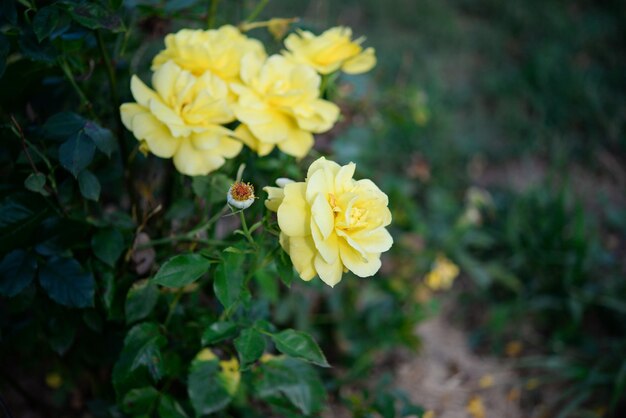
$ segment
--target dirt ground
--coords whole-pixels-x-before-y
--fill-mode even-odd
[[[519,418],[523,416],[519,405],[520,383],[516,375],[507,364],[493,358],[478,356],[469,351],[465,334],[446,320],[444,315],[439,315],[419,325],[417,332],[422,341],[422,348],[417,356],[400,366],[397,372],[397,386],[408,394],[412,401],[434,412],[434,418]]]

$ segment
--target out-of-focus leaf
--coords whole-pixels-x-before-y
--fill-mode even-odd
[[[87,199],[98,202],[101,190],[100,182],[96,176],[88,170],[85,169],[79,173],[78,178],[78,182],[80,191],[83,196]]]
[[[197,416],[204,416],[220,410],[224,408],[230,403],[232,398],[219,377],[220,368],[218,358],[207,359],[196,358],[191,365],[188,381],[188,394]]]
[[[40,42],[49,36],[56,28],[60,21],[61,12],[55,5],[49,5],[51,6],[46,6],[38,10],[33,20],[33,29],[37,37],[37,40]]]
[[[312,367],[298,360],[289,358],[274,358],[260,365],[255,376],[255,392],[262,398],[268,398],[284,396],[306,416],[319,412],[326,396],[323,384]]]
[[[202,198],[213,204],[218,203],[225,203],[227,193],[230,187],[234,182],[234,180],[223,174],[219,173],[213,173],[208,176],[195,176],[192,180],[192,189],[197,196]]]
[[[22,249],[18,249],[6,254],[0,263],[0,295],[12,297],[18,294],[31,283],[35,275],[37,268],[37,263],[36,258]]]
[[[49,334],[47,337],[48,342],[53,351],[60,355],[64,355],[71,346],[75,340],[76,328],[73,323],[57,318],[55,318],[49,322]]]
[[[28,192],[10,195],[0,202],[0,253],[7,252],[15,248],[28,244],[36,228],[48,214],[49,207],[41,196]]]
[[[188,418],[188,416],[180,404],[171,397],[167,395],[162,395],[159,403],[158,410],[158,414],[160,418]]]
[[[211,261],[198,254],[189,253],[175,256],[166,261],[154,277],[153,282],[168,287],[183,287],[195,281],[204,275],[208,271]]]
[[[24,182],[25,187],[29,190],[34,192],[39,193],[44,196],[48,196],[49,194],[47,190],[45,189],[46,179],[45,175],[41,173],[31,173]]]
[[[122,404],[122,408],[126,413],[133,414],[133,416],[144,414],[149,410],[159,395],[159,393],[155,388],[151,387],[146,387],[134,389],[128,392],[124,398]]]
[[[277,350],[292,357],[307,361],[322,367],[330,367],[323,353],[313,338],[308,334],[304,332],[291,329],[287,329],[277,334],[272,334],[272,339],[276,345]]]
[[[51,299],[60,304],[69,307],[85,308],[93,306],[94,299],[95,284],[93,276],[90,272],[85,272],[77,261],[71,258],[52,257],[41,267],[39,275],[39,282]]]
[[[119,230],[111,228],[109,229],[103,229],[98,231],[93,237],[91,241],[92,248],[96,257],[108,265],[114,267],[125,248],[123,236]]]
[[[76,113],[70,112],[62,112],[54,115],[47,120],[43,126],[44,134],[51,139],[60,140],[66,140],[71,136],[75,134],[85,126],[86,120]]]
[[[71,136],[71,137],[59,147],[59,161],[63,167],[76,177],[90,164],[93,159],[95,151],[95,146],[93,141],[81,131]]]
[[[57,54],[56,50],[49,40],[45,39],[40,43],[37,39],[37,37],[32,30],[24,30],[21,34],[18,40],[19,47],[24,56],[33,61],[47,64],[51,64],[55,62]]]
[[[124,346],[119,358],[114,367],[113,376],[113,383],[118,392],[127,385],[127,380],[132,377],[132,373],[140,370],[146,368],[154,381],[159,381],[164,374],[163,360],[161,350],[167,343],[166,338],[162,335],[158,324],[151,322],[143,322],[135,326],[129,331],[124,340]]]
[[[104,128],[100,126],[96,123],[91,121],[87,121],[84,126],[85,133],[88,137],[92,139],[99,151],[110,157],[112,153],[116,150],[117,145],[114,137],[112,132],[108,129]]]
[[[261,357],[265,349],[265,340],[262,334],[253,328],[249,328],[242,331],[239,337],[234,340],[234,344],[239,356],[240,362],[242,368],[255,361]]]
[[[158,300],[159,292],[156,285],[147,280],[143,280],[133,284],[127,295],[125,305],[125,314],[127,323],[132,323],[145,318],[152,312]]]
[[[204,346],[214,344],[224,340],[230,338],[235,335],[237,329],[237,325],[233,322],[229,321],[219,321],[211,324],[204,332],[202,336],[202,345]]]
[[[245,258],[243,254],[231,252],[225,252],[223,256],[223,261],[216,269],[215,273],[214,286],[213,286],[215,294],[226,310],[230,308],[238,299],[241,294],[244,280],[244,270],[242,266]]]
[[[82,3],[67,3],[67,8],[74,20],[81,25],[89,29],[105,29],[114,33],[124,31],[125,29],[122,19],[114,12],[108,9],[103,5],[95,2],[84,2]]]

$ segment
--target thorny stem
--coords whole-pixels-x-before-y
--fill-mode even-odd
[[[252,12],[245,20],[245,22],[249,22],[254,21],[266,6],[269,1],[270,0],[260,0],[256,7],[255,8]]]
[[[150,247],[154,245],[158,245],[163,244],[180,241],[189,241],[203,243],[211,245],[220,245],[224,242],[216,240],[200,239],[196,237],[197,234],[208,229],[221,218],[223,214],[228,207],[226,204],[213,216],[203,223],[184,234],[182,234],[160,239],[152,240],[144,245],[139,246],[135,249],[141,249]]]
[[[120,102],[117,90],[117,85],[114,67],[107,51],[102,34],[101,30],[95,30],[96,36],[102,60],[104,61],[107,72],[114,109],[114,116],[116,127],[116,134],[121,156],[122,169],[124,173],[124,180],[127,191],[131,200],[131,205],[138,206],[137,197],[134,191],[130,166],[129,150],[124,139],[124,130],[121,119],[121,115],[119,110],[120,106]]]
[[[115,111],[114,113],[119,147],[122,154],[122,160],[124,167],[128,156],[128,151],[123,140],[123,133],[124,133],[120,114],[118,111],[120,106],[120,102],[117,90],[115,71],[105,45],[101,31],[97,30],[96,33],[97,42],[99,47],[101,56],[104,61],[110,86],[111,96]]]
[[[67,62],[64,58],[59,58],[59,64],[65,75],[68,80],[81,100],[81,104],[86,108],[89,113],[91,118],[95,120],[96,116],[94,112],[92,104],[78,85]]]
[[[215,19],[217,11],[219,0],[209,0],[209,10],[207,22],[208,29],[212,29],[214,27],[215,23]]]
[[[20,137],[23,150],[34,173],[40,174],[40,172],[36,166],[28,150],[30,146],[37,154],[44,161],[48,168],[52,171],[52,167],[48,159],[42,154],[28,141],[26,139],[21,127],[13,115],[9,115],[14,127],[15,133]],[[65,209],[61,203],[57,190],[56,183],[52,175],[49,175],[51,186],[45,186],[46,191],[54,196],[57,204],[65,216],[67,216]],[[52,203],[51,205],[54,209],[58,211]]]

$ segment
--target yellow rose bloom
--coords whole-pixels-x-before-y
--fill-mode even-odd
[[[142,147],[161,158],[173,158],[174,164],[178,171],[189,176],[205,175],[222,166],[227,158],[233,158],[241,151],[242,143],[230,137],[234,133],[220,125],[234,121],[234,115],[228,103],[228,88],[222,80],[210,73],[197,77],[179,67],[172,61],[168,61],[153,74],[152,83],[155,90],[149,89],[136,75],[131,78],[131,91],[137,103],[123,103],[120,108],[122,122],[141,143]]]
[[[289,254],[295,268],[302,279],[308,281],[318,275],[322,281],[332,287],[341,280],[343,272],[348,270],[360,277],[373,276],[381,266],[380,255],[391,247],[393,239],[385,227],[389,225],[392,217],[388,205],[388,197],[370,179],[354,180],[355,163],[341,166],[322,157],[311,165],[305,181],[286,184],[284,188],[268,187],[264,189],[269,196],[265,206],[277,212],[281,246]]]
[[[357,74],[367,72],[375,66],[376,62],[375,51],[370,47],[364,50],[361,45],[365,38],[361,38],[351,41],[352,31],[349,27],[334,27],[317,36],[310,32],[301,30],[291,34],[284,40],[287,51],[283,51],[283,55],[296,62],[309,65],[321,74],[330,74],[340,69],[348,74]]]
[[[264,61],[252,54],[247,54],[242,61],[241,75],[242,83],[231,83],[231,88],[238,96],[237,102],[233,107],[236,117],[242,124],[234,131],[242,141],[261,156],[267,155],[277,146],[282,152],[300,158],[305,156],[314,145],[313,133],[321,133],[330,130],[339,116],[339,109],[335,104],[319,98],[320,76],[309,66],[294,63],[279,55],[274,55]]]
[[[267,57],[262,43],[257,40],[246,37],[235,27],[228,24],[217,29],[202,30],[183,29],[174,34],[170,34],[165,37],[165,44],[166,48],[153,59],[152,70],[156,70],[170,60],[174,61],[177,65],[199,77],[207,71],[217,76],[227,83],[239,81],[241,61],[244,55],[250,53],[262,60]]]

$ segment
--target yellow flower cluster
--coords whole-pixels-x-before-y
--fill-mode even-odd
[[[341,27],[328,30],[318,37],[308,32],[300,32],[287,37],[283,54],[268,57],[261,43],[246,36],[233,26],[226,25],[214,30],[198,30],[184,29],[165,37],[165,48],[153,60],[152,90],[135,75],[131,80],[131,92],[136,102],[123,104],[120,109],[122,121],[140,142],[141,148],[161,158],[173,158],[175,167],[182,173],[190,176],[205,175],[221,167],[226,159],[236,157],[245,144],[261,156],[267,155],[276,147],[286,154],[301,158],[309,152],[314,143],[313,134],[326,132],[332,128],[339,116],[339,107],[320,97],[321,74],[327,74],[340,69],[351,74],[369,70],[375,63],[374,51],[370,47],[364,51],[360,45],[362,38],[352,42],[350,29]],[[224,126],[236,121],[241,122],[234,131]]]
[[[433,290],[446,290],[450,288],[459,273],[459,267],[443,255],[438,255],[430,272],[425,276],[425,282],[428,287]]]
[[[305,182],[291,182],[281,187],[265,187],[268,197],[265,207],[277,213],[280,230],[280,244],[289,255],[297,272],[303,280],[308,281],[318,275],[323,282],[332,287],[340,281],[344,272],[349,270],[359,277],[373,276],[381,266],[380,255],[391,247],[393,240],[386,228],[391,222],[391,213],[388,208],[388,197],[370,180],[354,180],[355,163],[341,166],[322,157],[310,165]]]

